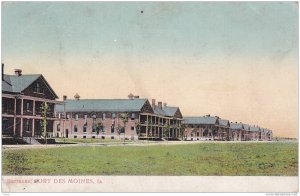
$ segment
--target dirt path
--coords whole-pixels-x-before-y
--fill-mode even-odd
[[[135,142],[125,143],[125,145],[121,142],[119,143],[113,142],[115,143],[87,143],[67,144],[58,144],[38,145],[2,145],[2,150],[8,150],[29,149],[37,149],[42,148],[40,149],[49,148],[53,148],[70,147],[74,147],[78,146],[85,147],[90,146],[103,147],[122,146],[145,146],[166,145],[183,145],[201,143],[260,143],[273,142],[271,141],[139,141]]]

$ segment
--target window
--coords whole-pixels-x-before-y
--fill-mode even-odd
[[[75,114],[75,119],[77,122],[78,118],[78,114]]]
[[[61,113],[58,113],[58,118],[61,119]]]
[[[41,84],[37,83],[35,88],[35,92],[40,93],[40,85]]]
[[[91,117],[94,119],[96,119],[96,115],[95,114]]]
[[[111,133],[114,133],[114,124],[112,124],[111,129]]]
[[[95,139],[95,136],[92,136],[93,139]]]
[[[106,114],[104,112],[102,115],[102,120],[105,120],[106,116]]]
[[[134,126],[131,126],[131,130],[134,130]]]
[[[102,136],[101,139],[105,139],[105,136]]]
[[[86,138],[86,136],[83,136],[83,138]]]
[[[111,139],[114,139],[114,136],[111,136]]]
[[[30,110],[30,103],[28,101],[26,104],[26,111],[29,112]]]
[[[60,131],[60,124],[57,124],[57,131]]]
[[[200,134],[198,133],[200,132],[197,132],[197,136],[198,138]]]
[[[112,118],[115,119],[116,118],[116,114],[114,113],[112,113]]]
[[[96,118],[93,118],[93,123],[92,132],[96,132],[97,129]]]
[[[74,138],[77,138],[76,134],[75,136],[74,134]]]
[[[26,133],[27,132],[30,132],[30,123],[28,118],[26,121],[25,128]]]
[[[69,120],[70,119],[70,115],[68,113],[67,115],[67,119]]]
[[[77,132],[78,130],[78,129],[77,125],[74,125],[74,132]]]
[[[135,118],[135,113],[132,113],[131,116],[131,120],[134,120]]]
[[[84,117],[85,121],[87,119],[87,115],[85,113]]]
[[[87,132],[87,124],[86,122],[83,126],[83,132]]]

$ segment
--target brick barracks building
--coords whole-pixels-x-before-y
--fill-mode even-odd
[[[182,125],[182,115],[178,107],[170,107],[159,101],[156,106],[156,102],[153,98],[152,104],[146,99],[142,99],[137,96],[130,94],[127,99],[80,99],[80,95],[76,94],[73,99],[68,99],[64,96],[64,105],[56,105],[56,115],[59,119],[55,121],[54,134],[56,137],[77,138],[95,138],[124,139],[131,140],[144,139],[159,140],[163,139],[170,140],[176,140],[182,137],[183,128]],[[124,124],[122,118],[126,114],[129,121]]]
[[[148,99],[142,99],[137,96],[130,94],[127,99],[80,99],[80,95],[76,94],[73,99],[68,99],[65,95],[62,102],[56,100],[58,97],[44,77],[40,74],[36,74],[24,75],[20,69],[16,69],[14,75],[8,75],[4,74],[4,66],[2,63],[2,138],[20,138],[23,140],[27,138],[40,138],[42,131],[42,124],[41,107],[44,102],[48,103],[50,110],[47,115],[47,137],[83,138],[97,138],[97,137],[114,139],[143,140],[198,140],[243,141],[267,141],[272,140],[273,134],[271,130],[245,124],[241,123],[233,123],[215,116],[210,116],[182,117],[179,107],[169,107],[166,103],[158,102],[153,98],[149,103]],[[124,125],[124,116],[128,116]]]
[[[185,140],[207,140],[230,141],[271,141],[273,137],[272,131],[267,129],[261,128],[257,126],[250,126],[246,124],[240,123],[234,122],[236,123],[231,123],[227,120],[222,119],[216,116],[205,115],[207,116],[191,117],[184,117],[185,130],[184,134]]]
[[[53,125],[55,120],[54,113],[54,105],[60,102],[56,101],[58,97],[44,77],[40,74],[23,75],[21,69],[16,69],[14,75],[8,75],[4,74],[4,64],[2,64],[2,138],[13,138],[36,137],[40,137],[42,129],[41,122],[42,118],[41,113],[41,107],[44,102],[48,103],[50,109],[48,113],[47,120],[47,131],[49,136],[51,136],[53,132]]]

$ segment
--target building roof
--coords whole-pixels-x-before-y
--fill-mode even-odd
[[[233,129],[243,129],[244,128],[242,123],[230,123],[230,128]]]
[[[33,75],[23,75],[19,76],[11,75],[4,75],[4,81],[2,81],[2,91],[17,93],[19,93],[26,89],[29,86],[36,80],[43,75],[39,74],[35,74]]]
[[[218,122],[218,118],[216,117],[205,116],[203,117],[185,117],[183,118],[186,125],[187,124],[211,124],[211,125],[219,123]]]
[[[228,126],[229,120],[221,119],[217,120],[219,121],[219,125],[224,126]]]
[[[10,76],[8,75],[4,75],[4,80],[2,80],[2,91],[9,92],[13,92],[12,85],[10,80]]]
[[[178,107],[165,106],[162,108],[165,113],[166,116],[174,116],[175,114],[178,109]]]
[[[91,99],[73,100],[67,99],[65,102],[66,112],[91,112],[95,111],[95,112],[99,111],[108,112],[136,112],[141,111],[142,107],[143,107],[147,100],[148,99]],[[56,111],[61,112],[65,111],[64,110],[64,105],[56,105],[55,107]]]
[[[20,93],[30,86],[33,82],[34,83],[37,79],[42,78],[42,79],[46,85],[56,98],[58,98],[58,97],[54,91],[45,79],[42,74],[29,74],[17,76],[15,75],[8,75],[4,74],[4,80],[2,80],[2,91],[5,92],[16,93]]]
[[[250,131],[260,131],[260,128],[256,126],[250,126]]]
[[[243,124],[244,130],[245,130],[249,131],[250,130],[250,126],[247,124]]]
[[[156,105],[153,109],[155,114],[160,115],[166,116],[166,112],[162,109],[161,109],[157,106]]]

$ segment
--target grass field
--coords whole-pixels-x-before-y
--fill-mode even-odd
[[[270,176],[298,176],[298,145],[296,142],[284,143],[275,142],[273,143],[204,143],[180,145],[132,146],[101,147],[89,146],[36,149],[8,150],[4,150],[2,156],[2,171],[3,175],[184,175],[188,176],[195,175],[202,175],[206,176],[215,175],[236,176],[240,175],[255,176],[265,175]]]

